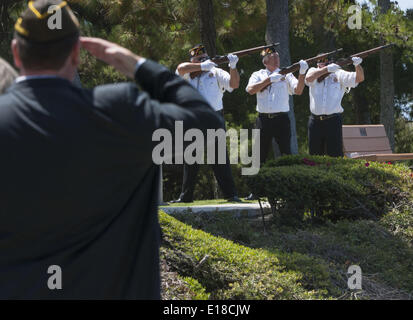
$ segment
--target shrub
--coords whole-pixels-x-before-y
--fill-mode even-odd
[[[320,273],[316,290],[310,290],[304,287],[300,282],[305,280],[302,273],[285,269],[285,265],[281,264],[276,254],[262,249],[252,249],[192,228],[160,211],[159,217],[163,230],[163,239],[164,257],[176,270],[182,277],[190,277],[197,282],[189,281],[201,293],[200,298],[223,299],[313,299],[325,297],[329,283],[328,273]],[[312,260],[299,254],[300,260]],[[290,256],[291,262],[296,260],[298,256]],[[281,256],[284,261],[285,256]]]
[[[329,219],[362,217],[375,218],[382,215],[386,205],[402,201],[411,196],[408,191],[413,189],[413,179],[408,168],[402,165],[384,164],[362,160],[312,156],[295,155],[283,157],[269,162],[261,168],[259,174],[249,177],[247,183],[257,196],[268,198],[273,207],[282,212],[287,211],[295,213],[301,218],[310,212],[318,217],[328,217]]]

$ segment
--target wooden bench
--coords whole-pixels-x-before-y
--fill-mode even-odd
[[[383,125],[343,125],[343,151],[345,156],[351,158],[356,158],[382,162],[400,160],[408,160],[413,159],[413,153],[406,153],[394,154],[391,149],[385,129]]]

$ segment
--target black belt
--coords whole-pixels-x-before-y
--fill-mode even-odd
[[[223,116],[224,116],[224,112],[222,108],[221,110],[215,111],[217,113]]]
[[[341,113],[333,113],[335,114],[323,115],[317,115],[311,114],[312,118],[317,120],[321,120],[321,121],[341,115]]]
[[[263,118],[267,118],[269,119],[277,117],[283,115],[288,115],[288,112],[280,112],[276,113],[259,113],[259,117]]]

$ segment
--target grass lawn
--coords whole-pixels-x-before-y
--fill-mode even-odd
[[[168,299],[413,299],[413,210],[402,212],[396,211],[388,214],[379,221],[339,221],[335,223],[300,225],[296,227],[279,225],[275,219],[267,221],[267,230],[264,235],[261,221],[257,219],[235,219],[227,215],[175,215],[176,219],[161,212],[160,219],[164,235],[164,243],[161,249],[161,261],[175,272],[175,284],[180,283],[178,287],[168,286],[164,293]],[[349,290],[347,286],[347,271],[350,265],[359,265],[363,273],[363,290]]]
[[[297,158],[283,158],[288,174],[281,172],[279,166],[274,166],[274,174],[268,168],[263,182],[270,192],[273,179],[278,179],[280,173],[284,173],[283,186],[288,190],[297,187],[294,183],[298,170],[309,175],[314,171],[325,172],[321,177],[315,175],[311,181],[297,180],[302,193],[283,194],[284,198],[299,199],[298,194],[316,195],[313,188],[326,188],[325,196],[342,203],[333,210],[341,210],[340,215],[331,215],[332,211],[325,211],[327,215],[302,216],[284,206],[277,209],[276,214],[267,217],[265,234],[261,218],[235,217],[221,213],[189,215],[183,214],[166,215],[160,207],[159,218],[163,233],[163,242],[161,248],[162,286],[164,299],[332,299],[413,299],[413,174],[406,166],[363,162],[341,159],[329,159],[311,158],[311,170]],[[334,178],[342,185],[349,183],[359,189],[360,201],[354,208],[345,203],[346,198],[338,199],[343,195],[335,192]],[[348,288],[349,268],[354,264],[362,269],[362,290],[352,290]],[[225,204],[227,200],[205,200],[183,205],[204,205]],[[373,218],[366,217],[363,213],[368,210]],[[296,162],[294,170],[290,170],[292,160]]]

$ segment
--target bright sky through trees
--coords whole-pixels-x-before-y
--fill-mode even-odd
[[[413,9],[413,0],[397,0],[397,2],[400,8],[404,11],[406,11],[408,9]],[[367,0],[357,0],[358,3],[362,4],[366,3],[370,4],[371,3]]]

